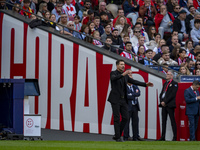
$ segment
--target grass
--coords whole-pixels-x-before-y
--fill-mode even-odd
[[[67,150],[96,150],[119,150],[123,149],[140,150],[196,150],[200,149],[200,142],[184,142],[158,141],[150,141],[130,142],[132,141],[126,142],[114,142],[107,141],[109,142],[85,141],[0,141],[0,150]]]

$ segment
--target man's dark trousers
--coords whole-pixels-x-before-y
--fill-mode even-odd
[[[112,109],[113,110],[114,122],[115,137],[116,139],[120,138],[124,128],[128,120],[128,105],[125,99],[120,99],[119,103],[111,103]],[[121,112],[122,119],[121,123],[120,121],[120,114]]]

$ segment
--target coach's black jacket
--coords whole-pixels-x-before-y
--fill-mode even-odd
[[[146,87],[146,83],[145,82],[141,82],[133,79],[131,78],[127,75],[123,76],[122,73],[117,70],[110,72],[111,89],[110,96],[109,94],[108,101],[111,103],[118,103],[120,99],[124,97],[124,100],[125,98],[127,102],[126,94],[127,92],[126,85],[127,87],[127,83],[132,83],[132,84]]]

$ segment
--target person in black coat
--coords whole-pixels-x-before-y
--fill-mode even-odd
[[[132,128],[133,135],[132,140],[134,141],[138,141],[142,139],[139,136],[139,127],[138,123],[139,123],[138,111],[140,111],[140,108],[138,98],[140,95],[140,91],[138,87],[136,85],[128,83],[127,86],[127,92],[128,108],[129,118],[127,123],[124,129],[124,141],[127,141],[130,136],[129,135],[129,129],[130,119],[132,122],[131,126]],[[134,78],[132,77],[132,73],[130,73],[128,74],[130,78]]]
[[[163,86],[162,90],[159,97],[160,97],[160,105],[158,106],[162,107],[162,134],[160,139],[158,140],[161,141],[165,141],[166,128],[167,118],[168,113],[171,121],[171,122],[173,133],[173,141],[176,141],[177,137],[177,129],[175,120],[174,111],[175,107],[176,109],[176,103],[175,101],[176,95],[178,88],[178,83],[173,80],[173,72],[170,70],[169,70],[166,75],[166,81]]]
[[[175,18],[173,25],[173,30],[178,31],[178,36],[181,41],[184,39],[190,38],[189,37],[189,35],[191,30],[190,26],[190,22],[187,22],[186,19],[186,12],[183,8],[179,13],[179,17]],[[185,30],[183,32],[182,27],[181,21],[183,21],[185,26]]]
[[[114,126],[115,136],[112,138],[118,142],[121,142],[121,135],[128,120],[128,107],[127,102],[128,104],[126,92],[127,94],[127,87],[126,89],[127,83],[129,83],[145,87],[148,86],[153,86],[153,83],[149,82],[145,83],[146,82],[141,82],[133,79],[128,76],[128,72],[129,73],[133,71],[127,70],[124,73],[125,66],[125,62],[122,60],[117,60],[116,63],[117,68],[115,71],[111,71],[110,76],[111,86],[111,90],[109,95],[108,100],[111,104],[114,118]],[[120,123],[120,113],[122,117],[122,121]]]

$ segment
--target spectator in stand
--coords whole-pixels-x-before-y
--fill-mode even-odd
[[[111,30],[114,30],[113,23],[111,20],[108,20],[107,23],[108,24],[111,26]]]
[[[60,30],[59,29],[56,23],[56,16],[53,14],[50,15],[50,20],[51,22],[50,23],[54,29],[55,28],[56,30]]]
[[[191,31],[191,38],[194,43],[194,46],[199,45],[200,45],[200,19],[196,19],[194,22],[194,27]]]
[[[77,14],[74,18],[74,23],[75,29],[76,31],[80,31],[81,29],[82,23],[80,23],[80,18]]]
[[[89,29],[88,25],[82,25],[81,28],[80,32],[82,33],[81,36],[82,40],[84,40],[87,34],[88,36],[89,34]]]
[[[177,4],[176,3],[173,7],[173,11],[172,14],[174,18],[177,18],[179,14],[180,8],[181,7]]]
[[[103,1],[102,0],[99,4],[99,8],[96,12],[95,10],[95,16],[99,16],[100,18],[100,13],[103,12],[107,13],[108,19],[112,19],[113,17],[111,13],[111,12],[106,9],[106,3]]]
[[[132,30],[130,25],[129,24],[125,24],[125,25],[121,33],[121,37],[122,37],[126,34],[128,34],[130,38],[130,40],[133,36],[133,30]]]
[[[107,24],[108,24],[108,20],[109,22],[108,17],[106,12],[101,12],[100,15],[100,25],[103,26]]]
[[[113,20],[113,26],[115,26],[115,24],[119,16],[124,16],[124,10],[120,8],[119,8],[117,12],[118,13],[117,17]],[[133,26],[132,25],[131,21],[127,18],[126,17],[126,21],[129,25]]]
[[[193,5],[190,5],[189,8],[190,15],[189,13],[186,17],[186,21],[189,22],[194,18],[194,13],[195,15],[196,10]]]
[[[136,61],[137,62],[141,61],[141,59],[142,61],[145,56],[145,48],[142,44],[140,47],[139,45],[138,52],[136,54],[138,55],[135,57]]]
[[[189,7],[193,5],[193,0],[187,0],[187,5],[183,8],[186,12],[187,14],[185,15],[189,15],[190,14]]]
[[[20,11],[20,14],[26,16],[28,16],[30,19],[31,15],[32,12],[33,14],[33,10],[29,7],[30,3],[30,0],[24,0],[23,3],[24,1],[24,6],[22,8],[23,10]],[[26,10],[25,12],[24,9],[25,10]],[[28,11],[28,12],[27,12],[26,11]],[[29,12],[31,12],[29,13],[28,13]]]
[[[155,35],[155,40],[151,40],[149,43],[149,46],[152,47],[150,48],[154,50],[154,48],[158,48],[159,44],[159,42],[161,39],[161,35],[157,33]],[[154,51],[153,53],[153,57],[155,55]]]
[[[173,44],[169,45],[169,49],[171,53],[174,48],[178,43],[178,36],[172,36],[172,41],[171,39],[172,43]]]
[[[82,23],[83,24],[87,24],[89,22],[93,22],[94,18],[94,11],[92,10],[88,10],[87,17],[83,18]]]
[[[130,42],[126,42],[125,45],[126,51],[124,51],[119,55],[121,56],[134,61],[135,59],[134,55],[132,55],[132,43]]]
[[[67,15],[64,13],[60,15],[61,17],[60,16],[60,20],[59,24],[64,25],[62,26],[67,26]],[[58,27],[60,31],[63,30],[63,27],[59,25],[58,24]]]
[[[153,55],[153,50],[152,49],[148,49],[145,53],[145,57],[143,58],[146,58],[138,61],[138,62],[146,66],[153,65],[153,63],[151,62],[149,62],[154,60],[152,60],[153,56],[152,53]],[[150,60],[151,61],[147,61],[149,60]],[[147,60],[145,59],[149,59]]]
[[[78,0],[80,1],[76,1],[75,5],[76,13],[77,11],[76,15],[78,15],[79,10],[83,10],[84,8],[84,1],[86,0]]]
[[[200,60],[200,52],[197,52],[196,55],[196,60],[195,58],[196,62],[198,60]]]
[[[181,48],[179,51],[179,56],[177,60],[175,61],[179,64],[177,65],[184,65],[186,62],[187,55],[186,54],[186,50]]]
[[[195,73],[195,75],[200,76],[200,69],[197,69]]]
[[[195,50],[191,50],[190,53],[195,56],[196,56],[197,53],[200,52],[200,45],[196,45],[194,49]]]
[[[73,36],[79,39],[82,39],[81,35],[79,35],[81,34],[75,31],[73,30],[75,30],[74,26],[74,22],[72,21],[68,21],[67,24],[67,28],[63,28],[65,29],[63,30],[59,33],[68,35]]]
[[[65,2],[65,3],[62,7],[62,8],[65,12],[69,19],[69,20],[74,21],[74,16],[76,15],[76,11],[75,7],[71,4],[71,0],[64,0]]]
[[[144,24],[144,25],[148,25],[149,26],[155,25],[154,20],[154,18],[157,13],[156,9],[154,5],[151,5],[151,0],[144,0],[144,5],[140,6],[139,11],[139,15],[143,18]]]
[[[58,0],[50,0],[50,2],[54,4],[54,8],[55,8],[57,1]]]
[[[177,76],[184,75],[190,75],[190,72],[186,66],[181,66],[179,70],[179,75]]]
[[[111,46],[112,44],[112,40],[110,36],[108,36],[107,35],[106,40],[103,47],[102,48],[112,52],[116,53],[116,49]]]
[[[155,22],[156,28],[159,34],[161,35],[161,39],[163,39],[164,33],[165,32],[171,32],[173,31],[172,27],[173,27],[174,18],[172,14],[169,12],[167,12],[167,8],[166,5],[162,5],[160,11],[160,13],[157,13],[155,17]]]
[[[170,58],[170,52],[169,54],[168,50],[164,50],[162,53],[162,57],[158,60],[158,64],[161,64],[159,65],[166,63],[170,66],[178,65],[178,63]]]
[[[188,57],[192,59],[193,61],[194,59],[194,55],[193,55],[190,53],[193,49],[194,51],[193,45],[193,41],[191,40],[187,40],[185,44],[185,47],[184,47],[186,50],[186,55],[188,55]],[[191,56],[190,57],[190,55],[191,55]]]
[[[8,10],[8,6],[7,8],[5,1],[4,3],[4,0],[0,0],[1,4],[0,2],[0,9],[7,10]]]
[[[161,68],[164,70],[160,71],[166,75],[167,74],[169,65],[166,63],[161,64],[165,67],[163,67]]]
[[[112,36],[111,31],[111,26],[108,24],[104,26],[105,31],[101,36],[102,41],[105,42],[106,41],[106,37],[109,36],[111,37]]]
[[[14,9],[13,8],[12,4],[13,5],[18,4],[20,4],[20,1],[18,0],[11,0],[7,1],[9,4],[6,4],[7,8],[10,10]],[[11,5],[9,5],[10,3]]]
[[[115,24],[115,29],[118,29],[119,33],[119,35],[120,35],[124,27],[127,22],[126,23],[126,18],[124,16],[120,16],[120,18],[119,16]]]
[[[168,45],[162,45],[161,48],[161,52],[158,52],[153,58],[153,60],[157,62],[161,57],[163,53],[163,51],[168,51],[169,53],[169,49]]]
[[[123,43],[121,36],[118,34],[118,30],[116,29],[115,28],[112,32],[112,45],[121,45],[119,44]]]
[[[100,39],[100,35],[99,31],[96,30],[96,32],[95,30],[92,36],[96,39],[93,39],[93,45],[101,45],[103,44],[99,41]]]
[[[56,17],[56,22],[58,22],[58,20],[61,16],[61,14],[65,13],[63,9],[62,10],[63,3],[61,2],[57,2],[55,7],[51,12],[52,15],[53,13]]]
[[[83,12],[86,11],[90,10],[91,3],[90,0],[85,0],[84,3],[84,8],[83,8],[78,11],[78,15],[80,18],[81,21],[83,18]]]
[[[137,3],[135,4],[134,5],[132,0],[125,0],[123,3],[123,7],[125,15],[127,18],[131,18],[132,20],[132,24],[135,25],[137,17],[138,17],[139,5]]]
[[[193,71],[192,67],[194,66],[194,63],[192,59],[191,58],[187,58],[186,60],[186,64],[185,65],[188,69],[190,71],[190,75],[193,75]]]
[[[148,33],[149,41],[154,40],[155,40],[156,33],[156,29],[155,26],[150,26],[148,30]]]
[[[13,5],[17,7],[12,7],[13,12],[20,13],[21,9],[21,5],[17,3],[16,3]]]
[[[30,5],[29,6],[33,12],[34,13],[36,14],[37,13],[36,6],[38,2],[36,1],[38,0],[30,0]],[[19,0],[16,0],[16,3],[20,4],[21,3],[22,8],[24,6],[23,1]],[[12,4],[11,0],[10,1]],[[8,6],[8,8],[9,8],[9,7]]]
[[[161,49],[162,45],[166,45],[166,41],[163,39],[161,39],[158,44],[158,46],[153,49],[153,56],[154,56],[159,53],[162,53]]]
[[[143,25],[143,21],[142,17],[138,17],[136,21],[136,23],[139,22],[140,23],[142,28],[140,29],[144,32],[146,32],[144,26]]]
[[[178,2],[178,0],[168,0],[167,5],[166,3],[167,9],[167,11],[171,13],[173,12],[173,8],[175,5],[179,5]]]
[[[47,8],[47,3],[40,3],[38,12],[37,13],[38,16],[43,17],[44,17],[45,12],[48,11]]]
[[[95,28],[95,26],[93,22],[89,21],[87,24],[89,28],[89,35],[92,35],[95,30],[94,26]]]
[[[160,8],[163,4],[164,6],[164,0],[157,0],[157,3],[154,4],[158,14],[159,12],[160,14]]]
[[[144,42],[144,37],[142,36],[140,36],[138,40],[138,44],[135,46],[134,47],[134,52],[137,53],[138,51],[139,46],[143,45],[145,49],[145,52],[148,48]]]
[[[124,51],[125,49],[125,44],[126,42],[130,42],[130,38],[128,34],[125,34],[123,37],[123,43],[121,43],[119,48],[123,49]],[[133,43],[132,46],[132,52],[135,53],[133,47]],[[123,51],[119,50],[119,54],[121,54],[121,52]]]
[[[177,17],[174,21],[173,26],[173,30],[178,31],[178,39],[182,40],[185,39],[189,38],[190,28],[189,23],[191,22],[187,22],[185,21],[186,17],[186,12],[183,8],[179,13],[179,17]]]
[[[95,19],[93,20],[95,27],[94,27],[96,31],[99,31],[100,35],[100,36],[104,33],[104,29],[100,24],[100,18],[101,17],[97,16],[93,18]]]
[[[173,36],[177,36],[178,37],[178,31],[173,30],[171,36],[172,37],[169,37],[166,44],[168,45],[172,45],[172,38]],[[182,46],[183,46],[181,42],[183,42],[179,39],[178,39],[178,43]]]
[[[51,13],[47,10],[44,14],[44,18],[49,20],[50,18]],[[45,20],[43,21],[47,22],[49,21]]]
[[[134,28],[133,33],[134,33],[133,37],[129,40],[131,41],[133,46],[137,46],[138,44],[138,40],[141,35],[141,31],[140,28]]]
[[[170,56],[171,59],[176,60],[178,59],[179,55],[179,51],[181,47],[180,44],[177,44],[172,51],[171,55]]]
[[[196,70],[200,69],[200,60],[197,60],[195,63],[193,73],[194,75],[196,72]]]
[[[149,40],[148,35],[142,27],[142,24],[140,22],[136,22],[134,29],[135,28],[140,28],[141,34],[145,39],[145,42],[149,42]]]
[[[194,27],[194,22],[196,19],[200,19],[200,12],[198,10],[196,13],[195,11],[194,17],[190,22],[190,28],[193,29]]]

